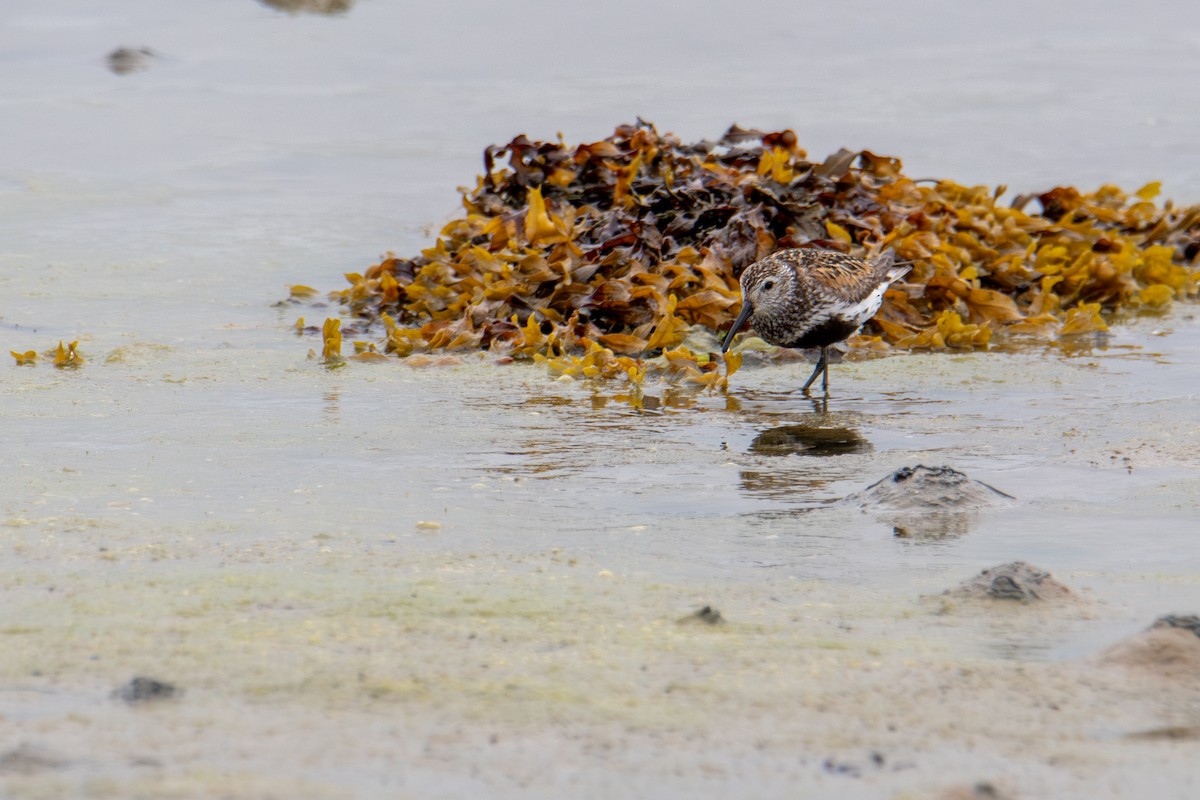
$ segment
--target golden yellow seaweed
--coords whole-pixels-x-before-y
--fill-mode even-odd
[[[65,348],[61,340],[53,356],[53,363],[55,367],[64,368],[72,368],[77,367],[86,362],[77,349],[78,341],[72,341]]]
[[[335,318],[327,318],[323,325],[323,338],[324,344],[322,356],[327,363],[341,361],[342,334],[340,329],[341,321]]]
[[[389,255],[363,272],[346,274],[347,287],[330,295],[362,328],[380,331],[379,352],[407,358],[442,351],[485,349],[499,358],[532,359],[567,377],[643,381],[648,374],[717,389],[741,363],[726,359],[723,378],[713,357],[683,342],[718,341],[740,308],[739,274],[748,264],[782,247],[818,246],[869,256],[889,246],[913,265],[909,275],[886,293],[883,307],[849,346],[868,354],[891,350],[987,348],[992,341],[1035,342],[1105,330],[1115,312],[1157,312],[1200,294],[1200,207],[1157,202],[1162,185],[1152,181],[1131,194],[1109,184],[1087,193],[1067,186],[1001,203],[1005,188],[909,179],[898,158],[841,150],[821,162],[810,161],[791,131],[767,133],[733,127],[719,141],[686,144],[642,122],[620,127],[608,139],[576,146],[519,138],[484,150],[485,173],[463,192],[463,214],[442,227],[434,242],[410,259]],[[328,321],[324,330],[327,360],[333,351]],[[292,297],[310,296],[298,285]]]
[[[726,378],[730,377],[740,369],[744,356],[740,353],[731,352],[723,353],[723,357],[726,368]]]

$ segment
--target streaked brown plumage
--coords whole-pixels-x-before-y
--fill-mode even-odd
[[[886,249],[872,261],[865,261],[838,251],[806,248],[780,251],[748,267],[741,276],[743,303],[737,319],[724,340],[722,352],[728,349],[736,333],[747,319],[756,333],[767,342],[780,346],[798,348],[819,347],[821,354],[815,369],[802,389],[806,394],[819,373],[823,375],[823,391],[828,392],[827,347],[849,337],[878,311],[887,287],[910,271],[909,265],[896,266],[891,248]]]

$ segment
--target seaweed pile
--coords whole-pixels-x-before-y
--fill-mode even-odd
[[[904,175],[898,158],[842,150],[819,162],[809,160],[792,131],[768,132],[731,127],[719,140],[686,144],[640,120],[601,141],[575,146],[520,137],[484,150],[484,174],[462,196],[465,213],[444,226],[433,245],[414,258],[389,256],[362,273],[347,274],[349,287],[330,294],[353,320],[347,333],[379,332],[381,341],[355,343],[365,358],[481,348],[505,357],[545,360],[556,372],[577,376],[626,376],[638,382],[648,369],[706,385],[718,385],[741,361],[735,354],[722,377],[714,354],[717,332],[731,324],[739,305],[738,276],[752,262],[784,247],[821,247],[868,255],[887,245],[915,264],[905,283],[892,287],[881,310],[850,346],[875,350],[986,347],[994,338],[1051,340],[1106,329],[1108,320],[1119,313],[1161,309],[1197,293],[1200,208],[1153,203],[1160,186],[1154,182],[1131,194],[1109,185],[1089,194],[1065,187],[999,204],[1005,188],[968,187],[946,180],[915,180]],[[326,323],[326,361],[339,358]],[[297,286],[292,296],[301,299],[313,290]],[[1041,212],[1023,210],[1036,199]]]

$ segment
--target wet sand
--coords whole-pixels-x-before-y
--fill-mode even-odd
[[[1200,65],[1186,26],[1102,4],[1083,21],[1037,10],[1056,47],[1027,34],[1032,5],[991,21],[879,9],[853,40],[815,8],[775,28],[782,67],[746,50],[767,16],[715,26],[694,15],[670,42],[636,33],[622,45],[662,80],[646,81],[596,42],[577,49],[591,72],[569,69],[570,43],[554,39],[545,59],[500,72],[487,42],[519,40],[515,18],[499,20],[461,60],[432,58],[459,30],[453,18],[362,3],[335,17],[287,14],[233,0],[186,12],[133,3],[121,18],[63,1],[37,14],[6,11],[9,50],[31,78],[4,77],[5,117],[21,151],[0,176],[0,331],[9,350],[44,349],[79,338],[84,367],[0,367],[0,653],[0,794],[16,798],[85,797],[1075,797],[1193,797],[1200,711],[1195,635],[1145,629],[1162,614],[1200,612],[1200,560],[1193,543],[1200,502],[1200,429],[1195,420],[1200,328],[1194,307],[1114,325],[1110,336],[1053,347],[900,356],[833,364],[827,410],[795,392],[810,364],[746,365],[723,396],[651,383],[636,403],[622,385],[556,381],[540,368],[469,355],[441,364],[320,366],[290,328],[300,314],[317,323],[329,310],[277,304],[293,282],[329,289],[385,251],[415,252],[456,205],[451,189],[477,171],[480,148],[520,132],[597,138],[637,110],[687,138],[719,134],[729,122],[795,128],[812,152],[863,145],[952,179],[1009,182],[1014,192],[1109,179],[1131,188],[1158,177],[1179,201],[1200,201],[1200,157],[1191,116],[1172,90]],[[836,503],[903,466],[946,464],[1017,498],[931,529]],[[1073,590],[1069,598],[1021,605],[942,595],[984,569],[1019,559],[1037,565]],[[129,703],[118,692],[138,675],[172,684],[176,696]],[[104,61],[117,46],[154,50],[147,69],[116,76]],[[725,55],[686,70],[691,46]],[[705,605],[720,613],[720,625],[691,617]],[[773,77],[790,68],[798,83],[783,90]],[[429,37],[403,37],[401,24],[424,26]],[[696,69],[714,95],[696,101]]]
[[[107,583],[101,597],[68,597],[75,625],[30,618],[25,632],[5,631],[7,641],[59,642],[52,655],[15,647],[5,690],[6,724],[50,764],[4,764],[5,786],[12,796],[553,796],[558,795],[717,796],[752,788],[757,796],[784,796],[799,789],[827,796],[935,796],[986,782],[1010,796],[1120,796],[1139,789],[1177,797],[1191,779],[1196,733],[1194,672],[1164,678],[1153,663],[1136,667],[973,654],[983,640],[1053,638],[1079,616],[1024,608],[932,608],[910,597],[802,580],[769,581],[766,585],[661,581],[572,560],[562,552],[516,558],[494,554],[372,558],[292,557],[293,578],[246,562],[217,571],[171,572],[169,593],[147,568],[124,584]],[[182,698],[133,708],[109,697],[110,687],[131,672],[165,676],[186,688]],[[719,596],[724,624],[679,624],[676,614]],[[117,602],[159,607],[154,616],[112,609]]]
[[[552,382],[537,368],[477,364],[416,370],[399,364],[331,372],[279,352],[234,360],[221,375],[194,358],[142,347],[143,360],[92,364],[76,374],[34,370],[43,448],[4,475],[29,500],[0,527],[6,552],[3,691],[6,753],[41,757],[0,767],[12,796],[209,796],[720,795],[754,786],[761,797],[809,789],[817,794],[929,796],[984,782],[1011,796],[1120,796],[1146,785],[1173,792],[1191,779],[1200,686],[1151,662],[1133,670],[1096,661],[1108,646],[1136,634],[1160,614],[1197,608],[1200,592],[1193,554],[1160,552],[1190,529],[1196,502],[1195,471],[1179,467],[1196,448],[1196,429],[1169,430],[1187,411],[1171,394],[1089,408],[1094,424],[1073,429],[1071,372],[1077,362],[1044,355],[915,356],[836,366],[845,394],[823,415],[785,387],[806,365],[746,370],[729,397],[698,395],[658,413],[635,412],[600,387]],[[1019,496],[1015,507],[981,511],[946,538],[896,539],[887,520],[827,502],[896,465],[949,462]],[[1076,591],[1071,601],[1033,605],[955,600],[940,594],[994,561],[1030,558]],[[871,447],[838,455],[757,454],[748,446],[764,428],[852,425]],[[1010,414],[981,425],[970,398],[937,387],[982,383],[984,370],[998,393],[1025,394]],[[110,695],[136,674],[171,682],[181,697],[132,707]],[[1131,385],[1157,362],[1096,355],[1081,370]],[[208,413],[178,430],[146,430],[146,416],[181,419]],[[1131,520],[1152,515],[1160,537],[1130,538]],[[706,604],[718,609],[724,623],[679,622]],[[906,403],[887,388],[898,381],[920,384]],[[435,405],[437,424],[401,423]],[[1159,424],[1131,418],[1144,406],[1158,408]],[[92,375],[88,402],[71,389]],[[1008,383],[1048,372],[1025,389]]]

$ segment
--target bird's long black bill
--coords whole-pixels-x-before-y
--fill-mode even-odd
[[[741,309],[735,321],[730,329],[722,344],[722,353],[726,352],[729,348],[735,336],[752,312],[752,306],[747,302],[743,302]]]

